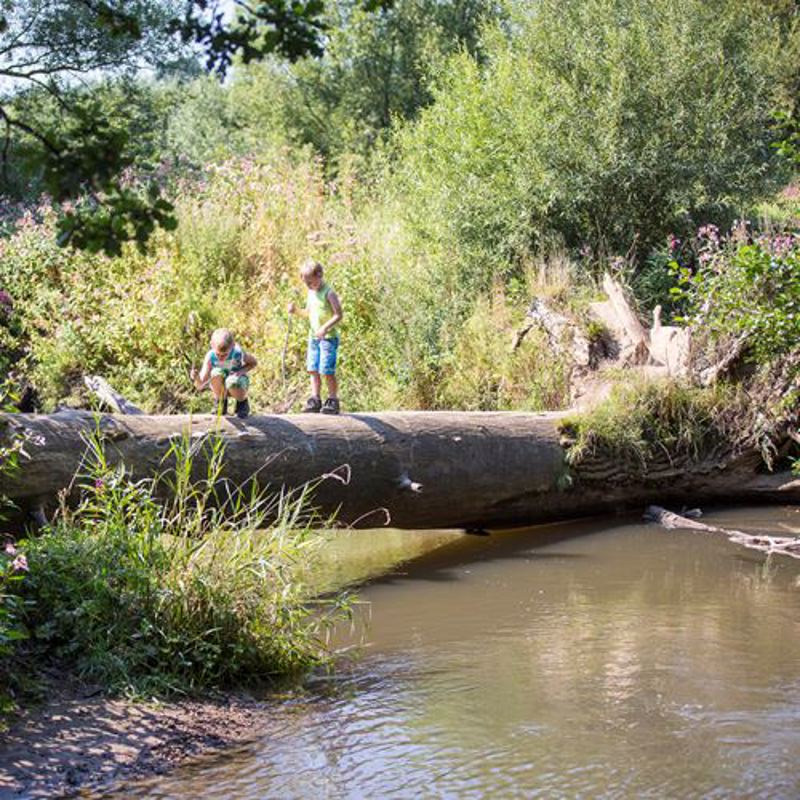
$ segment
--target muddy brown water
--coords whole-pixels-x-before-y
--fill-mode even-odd
[[[743,550],[714,535],[666,531],[631,520],[607,519],[559,524],[480,537],[438,533],[355,532],[338,539],[331,552],[337,580],[375,575],[362,589],[357,624],[340,629],[336,645],[346,649],[364,638],[359,656],[332,679],[317,678],[306,689],[275,702],[274,714],[260,736],[245,748],[212,757],[124,791],[126,798],[476,798],[493,797],[596,798],[800,798],[800,561]],[[705,518],[712,523],[751,531],[800,532],[800,510],[775,507],[714,512]]]

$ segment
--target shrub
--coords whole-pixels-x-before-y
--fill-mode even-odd
[[[537,250],[548,237],[558,236],[572,249],[588,245],[594,253],[647,252],[668,235],[707,220],[728,221],[741,205],[770,191],[783,174],[771,148],[770,116],[787,52],[778,25],[767,7],[728,0],[710,5],[699,0],[588,0],[544,0],[533,5],[518,4],[512,12],[512,24],[488,36],[485,67],[463,54],[450,61],[435,92],[435,101],[413,125],[406,125],[399,136],[398,194],[407,199],[407,215],[435,260],[437,270],[456,269],[469,290],[485,291],[495,276],[512,272],[526,253]]]
[[[724,240],[714,226],[705,226],[698,234],[698,263],[694,270],[674,264],[680,280],[676,294],[688,304],[687,320],[699,331],[705,332],[713,342],[733,336],[745,336],[751,357],[760,362],[767,362],[796,350],[800,334],[800,235],[784,234],[751,236],[744,226]]]
[[[169,456],[174,464],[156,479],[132,483],[123,469],[108,466],[99,439],[92,440],[90,469],[81,477],[82,501],[74,513],[64,509],[56,525],[25,544],[30,570],[21,593],[33,603],[26,617],[31,634],[29,656],[40,665],[54,659],[72,666],[79,675],[118,691],[157,693],[186,692],[234,684],[268,682],[327,662],[324,632],[344,607],[341,596],[320,606],[306,581],[314,542],[310,526],[321,523],[308,511],[309,490],[290,496],[272,496],[229,485],[221,478],[223,449],[213,438],[200,449],[186,441],[175,444]],[[207,476],[199,480],[191,478],[199,462],[207,462]],[[159,500],[165,487],[173,497],[168,501]]]

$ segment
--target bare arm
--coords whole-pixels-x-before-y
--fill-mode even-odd
[[[294,302],[289,302],[287,308],[288,313],[293,314],[304,317],[309,317],[308,309],[297,306]]]
[[[237,372],[240,374],[247,374],[254,369],[255,369],[258,363],[256,358],[249,353],[245,352],[243,362],[243,367]]]
[[[325,337],[330,330],[343,318],[343,311],[338,297],[332,289],[328,294],[327,298],[330,304],[333,315],[330,319],[315,332],[315,336],[320,339]]]
[[[211,368],[210,363],[210,359],[206,356],[199,372],[192,366],[190,373],[190,377],[194,384],[195,388],[199,390],[205,387],[209,380]]]

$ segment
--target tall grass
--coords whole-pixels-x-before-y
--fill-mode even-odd
[[[342,399],[347,410],[387,408],[474,408],[539,407],[553,403],[561,379],[547,358],[503,357],[502,383],[510,388],[495,397],[463,372],[476,359],[463,349],[469,340],[482,347],[478,363],[505,349],[529,301],[525,291],[507,291],[502,311],[492,290],[477,293],[459,281],[457,268],[444,268],[415,237],[395,203],[377,197],[355,177],[340,172],[335,183],[326,181],[322,164],[306,155],[280,150],[211,167],[203,181],[183,183],[176,191],[177,231],[157,234],[145,256],[130,247],[116,260],[59,249],[53,241],[53,216],[47,206],[25,220],[13,236],[0,241],[0,285],[12,296],[19,329],[14,339],[24,356],[20,368],[36,386],[46,410],[60,403],[85,405],[81,375],[98,371],[126,396],[148,411],[171,412],[209,409],[209,397],[195,393],[188,378],[188,367],[203,358],[211,329],[231,327],[241,344],[260,360],[252,375],[251,398],[256,414],[281,406],[294,396],[298,406],[306,389],[304,354],[307,332],[304,324],[294,323],[289,334],[285,376],[281,368],[288,323],[286,303],[304,296],[296,266],[310,255],[321,261],[344,306],[340,371]],[[491,321],[483,325],[487,304],[493,308]]]
[[[344,595],[319,602],[309,582],[317,540],[312,527],[321,524],[310,509],[309,487],[293,495],[268,495],[254,488],[232,486],[222,478],[223,448],[213,436],[203,445],[177,440],[168,455],[170,463],[155,479],[133,482],[122,468],[107,463],[99,437],[91,438],[87,465],[80,481],[82,498],[76,510],[62,509],[57,522],[41,535],[25,542],[29,572],[22,588],[30,604],[26,622],[31,635],[26,654],[34,669],[50,663],[71,667],[79,676],[118,691],[147,694],[189,692],[233,685],[265,683],[327,663],[331,657],[325,642],[327,629],[348,609]],[[206,465],[206,476],[195,480],[192,476],[200,464]]]
[[[615,384],[608,399],[590,411],[566,422],[563,427],[570,438],[568,460],[572,466],[579,468],[582,463],[598,455],[613,458],[627,465],[632,472],[644,476],[657,460],[684,465],[709,457],[719,447],[726,451],[735,449],[737,441],[743,441],[747,434],[742,422],[747,418],[745,392],[732,386],[721,384],[705,389],[675,380],[644,381]]]

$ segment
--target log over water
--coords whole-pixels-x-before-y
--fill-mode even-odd
[[[387,523],[404,528],[496,527],[528,524],[625,509],[638,509],[647,504],[718,500],[799,502],[800,483],[784,475],[757,475],[754,460],[746,455],[729,464],[674,465],[633,480],[622,466],[604,458],[590,459],[576,469],[569,469],[560,430],[565,413],[475,412],[390,412],[377,414],[257,416],[243,420],[202,415],[147,416],[95,415],[84,412],[62,412],[51,415],[0,414],[0,447],[9,444],[15,435],[27,437],[18,474],[0,476],[0,492],[30,510],[52,501],[61,490],[71,486],[86,453],[86,438],[99,424],[110,463],[124,463],[135,479],[154,476],[176,437],[187,435],[196,443],[216,432],[226,445],[225,476],[238,484],[255,477],[261,486],[296,487],[336,471],[349,473],[349,483],[326,479],[316,488],[315,503],[325,513],[337,512],[341,523],[373,528]],[[204,475],[203,458],[197,458],[197,475]]]

